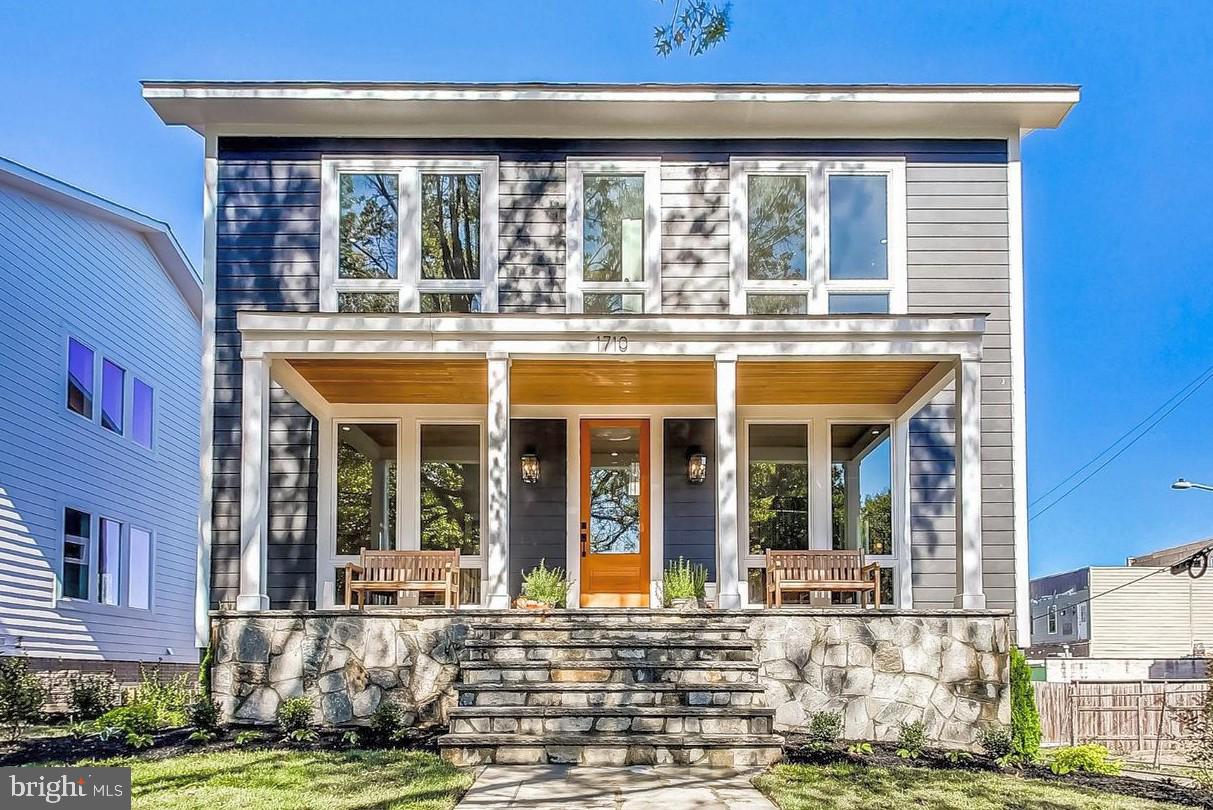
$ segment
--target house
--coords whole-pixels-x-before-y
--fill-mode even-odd
[[[1213,544],[1209,538],[1127,559],[1125,566],[1092,566],[1031,580],[1031,646],[1029,654],[1045,668],[1047,680],[1069,681],[1179,679],[1204,677],[1206,651],[1213,648],[1213,578],[1171,572],[1172,565]],[[1149,603],[1151,610],[1143,611],[1141,605]]]
[[[162,662],[162,673],[197,670],[198,652],[194,638],[199,400],[202,283],[166,224],[13,162],[0,161],[0,369],[4,379],[0,401],[0,654],[28,656],[33,670],[47,672],[56,702],[63,702],[64,671],[106,671],[127,683],[138,679],[140,662]]]
[[[315,685],[332,662],[290,652],[283,684],[234,666],[226,711],[248,720],[264,719],[285,690],[315,695],[328,722],[363,718],[397,681],[403,662],[368,664],[362,656],[383,622],[464,623],[494,644],[525,571],[541,561],[567,569],[573,587],[562,633],[577,622],[660,623],[662,569],[680,556],[707,567],[711,599],[741,634],[761,635],[766,549],[862,549],[879,568],[886,613],[865,618],[825,597],[785,614],[834,638],[845,623],[894,679],[842,675],[847,651],[804,650],[831,683],[775,707],[776,726],[796,726],[817,705],[848,709],[849,732],[885,735],[903,717],[931,712],[932,734],[973,740],[951,703],[930,710],[927,681],[904,687],[914,665],[938,678],[944,637],[983,639],[971,662],[957,650],[956,671],[989,685],[990,718],[999,713],[1007,644],[1028,637],[1020,141],[1030,131],[1057,127],[1078,99],[1077,87],[629,85],[145,82],[143,96],[164,121],[202,134],[206,154],[203,487],[201,577],[222,656],[241,658],[234,639],[252,633],[245,650],[287,649],[293,634],[353,633],[356,649],[337,644],[389,686],[358,677],[332,692]],[[459,549],[462,612],[378,610],[344,614],[344,567],[364,549]],[[424,689],[481,671],[440,644]],[[926,651],[910,669],[892,660],[921,639]],[[434,640],[427,635],[408,658],[413,674]],[[855,667],[870,667],[873,657],[856,649]]]

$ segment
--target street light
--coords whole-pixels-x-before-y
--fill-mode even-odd
[[[1210,485],[1189,481],[1181,477],[1176,480],[1171,486],[1172,489],[1180,490],[1196,489],[1208,491],[1213,491],[1213,485]]]

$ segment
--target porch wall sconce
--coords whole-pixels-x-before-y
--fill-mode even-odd
[[[702,484],[706,481],[707,471],[707,455],[694,448],[688,455],[687,466],[687,476],[689,483],[697,485]]]
[[[540,476],[540,466],[539,457],[534,452],[529,452],[522,455],[520,461],[521,478],[523,483],[528,484],[533,484],[538,483]]]

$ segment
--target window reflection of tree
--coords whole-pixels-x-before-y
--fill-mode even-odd
[[[430,461],[422,463],[420,473],[421,521],[421,548],[427,550],[446,550],[457,549],[464,554],[476,555],[480,553],[480,505],[478,465],[467,463]]]
[[[476,174],[422,174],[422,277],[429,279],[478,279],[480,275],[480,176]]]
[[[584,180],[584,216],[583,221],[585,253],[583,277],[585,281],[604,282],[623,282],[623,221],[628,220],[642,220],[644,215],[644,184],[642,176],[585,175]]]
[[[766,549],[783,550],[808,549],[807,494],[807,465],[757,461],[749,464],[749,504],[750,550],[752,554],[762,554]]]
[[[340,175],[339,269],[341,278],[369,279],[395,278],[397,273],[398,181],[396,175],[370,174],[366,175]]]
[[[638,498],[631,494],[631,473],[628,467],[594,467],[590,473],[590,525],[591,551],[598,553],[630,553],[639,551],[639,523],[640,519]]]
[[[751,176],[748,185],[748,278],[756,280],[802,280],[806,278],[807,223],[806,214],[806,182],[804,177],[782,176]]]

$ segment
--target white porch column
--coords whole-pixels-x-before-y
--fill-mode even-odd
[[[735,354],[720,354],[715,357],[716,392],[717,546],[717,595],[719,608],[737,608],[743,603],[741,587],[744,580],[740,572],[741,559],[739,520],[739,486],[737,453],[738,433],[737,404],[737,358]]]
[[[270,388],[269,361],[262,357],[243,358],[241,428],[241,469],[239,590],[236,605],[238,610],[265,610],[269,608],[267,581],[268,477],[268,419]]]
[[[509,581],[509,427],[510,423],[509,366],[510,362],[507,354],[489,354],[488,359],[487,435],[487,530],[485,539],[487,608],[504,609],[510,607]]]
[[[983,589],[982,534],[981,427],[981,379],[980,360],[965,360],[957,361],[955,379],[956,548],[956,608],[981,609],[986,606]]]

